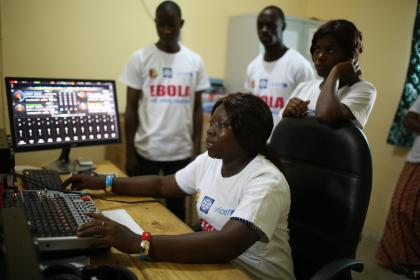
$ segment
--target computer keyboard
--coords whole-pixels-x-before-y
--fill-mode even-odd
[[[62,181],[60,176],[58,172],[52,170],[40,169],[24,169],[23,172],[23,178],[22,178],[25,189],[30,190],[39,190],[46,189],[60,191],[62,190]]]

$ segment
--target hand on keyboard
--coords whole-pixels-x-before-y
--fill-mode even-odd
[[[81,174],[79,175],[74,175],[64,181],[62,185],[64,189],[65,188],[69,185],[71,185],[71,189],[79,190],[84,189],[104,189],[105,185],[105,176],[90,176],[85,174]]]
[[[131,254],[139,253],[140,249],[139,246],[139,242],[140,236],[132,231],[127,227],[108,218],[101,214],[93,213],[86,213],[85,215],[89,217],[95,219],[80,226],[77,230],[77,237],[86,237],[95,235],[104,236],[98,239],[95,243],[96,246],[112,246],[123,252]]]

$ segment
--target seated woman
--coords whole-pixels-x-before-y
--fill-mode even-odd
[[[266,103],[254,95],[238,93],[229,95],[217,101],[212,111],[206,141],[208,151],[197,157],[194,161],[174,175],[164,176],[145,176],[113,179],[112,192],[124,194],[158,197],[179,197],[198,193],[197,210],[204,231],[178,235],[147,235],[139,236],[124,226],[98,214],[88,214],[95,220],[81,226],[77,233],[78,237],[101,235],[100,242],[114,247],[126,253],[139,253],[161,261],[197,263],[207,263],[231,261],[255,279],[294,279],[287,223],[290,205],[290,194],[289,187],[283,175],[272,162],[278,162],[267,154],[266,143],[273,126],[272,114]],[[63,183],[67,186],[71,184],[73,189],[104,189],[106,178],[83,175],[74,175]],[[149,243],[141,242],[141,238],[150,239]]]
[[[316,71],[323,80],[314,80],[302,83],[295,89],[290,98],[288,103],[280,114],[284,117],[303,117],[310,113],[314,113],[317,120],[323,123],[333,123],[343,120],[351,120],[360,128],[364,127],[374,104],[376,97],[376,88],[370,83],[361,79],[361,71],[358,62],[358,57],[362,50],[362,36],[360,32],[352,22],[345,20],[332,20],[321,26],[314,34],[310,50]]]

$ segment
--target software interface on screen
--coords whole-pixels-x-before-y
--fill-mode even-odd
[[[46,148],[59,148],[66,145],[73,146],[108,143],[119,140],[118,115],[114,82],[110,81],[39,79],[6,78],[7,93],[9,98],[9,115],[11,119],[14,146],[18,150],[34,150]]]

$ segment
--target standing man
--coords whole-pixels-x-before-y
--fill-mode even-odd
[[[127,85],[127,101],[125,117],[126,149],[127,158],[126,165],[126,171],[129,176],[146,175],[157,175],[161,172],[165,175],[174,173],[188,164],[192,158],[200,153],[200,148],[202,129],[202,121],[201,92],[210,86],[208,77],[204,69],[204,65],[200,56],[178,42],[181,29],[184,23],[179,5],[171,1],[164,1],[157,7],[155,23],[159,39],[157,43],[138,50],[132,54],[121,76],[121,81]],[[184,197],[167,198],[167,207],[181,219],[185,219]]]
[[[264,54],[259,54],[248,66],[245,84],[245,88],[265,101],[269,106],[273,115],[274,125],[278,124],[280,111],[287,103],[288,99],[292,92],[299,83],[306,81],[315,79],[315,75],[309,62],[297,51],[286,47],[283,42],[283,32],[286,27],[285,17],[283,11],[279,8],[275,6],[268,6],[261,11],[257,19],[257,29],[259,40],[263,45],[265,50]]]

